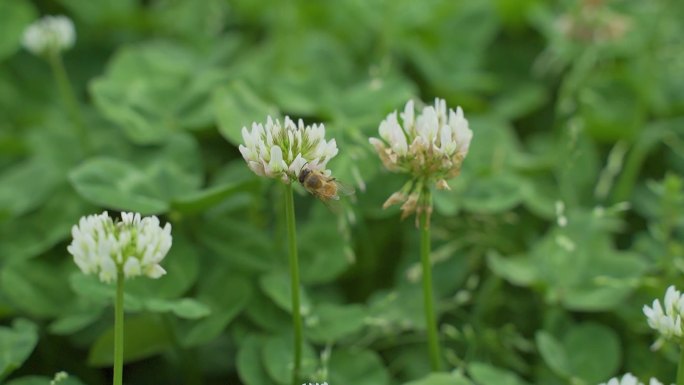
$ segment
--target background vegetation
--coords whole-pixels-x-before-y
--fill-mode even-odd
[[[626,371],[673,381],[677,355],[672,347],[649,351],[654,338],[640,309],[674,284],[682,288],[684,204],[681,172],[684,168],[684,1],[401,0],[289,1],[211,0],[1,0],[0,11],[0,380],[12,385],[43,385],[57,370],[69,371],[71,384],[108,385],[112,358],[112,288],[80,273],[66,251],[70,228],[81,215],[108,210],[156,214],[173,223],[174,246],[164,263],[169,275],[157,281],[139,279],[127,283],[126,384],[287,384],[291,339],[283,215],[277,185],[251,174],[237,150],[241,126],[278,113],[325,124],[341,151],[329,165],[340,179],[356,185],[357,193],[339,216],[300,190],[296,203],[306,305],[306,372],[333,385],[448,384],[594,384]],[[437,96],[463,108],[475,134],[470,153],[450,192],[437,192],[433,219],[434,267],[443,346],[453,379],[429,377],[418,267],[418,235],[412,220],[399,221],[398,209],[382,211],[381,203],[405,181],[403,176],[385,173],[367,141],[386,114],[413,98],[429,102]],[[60,98],[48,63],[20,49],[22,29],[43,14],[66,14],[76,22],[77,47],[65,53],[65,67],[74,83],[84,116],[84,135]]]

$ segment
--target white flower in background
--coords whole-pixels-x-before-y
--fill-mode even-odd
[[[43,55],[53,51],[60,51],[68,49],[74,45],[76,38],[75,29],[73,23],[67,16],[46,16],[29,25],[24,32],[22,43],[25,49],[36,55]]]
[[[682,329],[682,316],[684,308],[684,297],[674,286],[670,286],[667,290],[665,296],[662,307],[659,300],[654,300],[652,307],[644,306],[643,311],[647,318],[647,321],[650,327],[656,330],[660,333],[660,337],[653,346],[657,349],[665,340],[681,338],[683,334]]]
[[[167,273],[159,264],[167,254],[172,244],[171,229],[171,224],[167,222],[163,229],[160,225],[159,219],[155,216],[141,218],[140,214],[134,213],[122,213],[121,220],[113,220],[106,211],[101,214],[87,216],[81,218],[78,225],[73,226],[72,231],[73,241],[67,248],[68,252],[73,255],[75,262],[84,274],[98,274],[100,281],[109,282],[116,280],[118,272],[122,272],[126,278],[130,278],[141,275],[145,275],[151,278],[158,278]]]
[[[410,174],[416,183],[411,182],[400,191],[392,195],[385,204],[385,206],[402,203],[412,196],[411,191],[419,193],[422,185],[434,182],[438,189],[450,189],[446,180],[457,176],[460,172],[462,163],[467,155],[473,134],[460,106],[455,111],[447,108],[445,100],[436,98],[434,106],[426,106],[416,117],[413,101],[407,101],[399,122],[397,111],[392,112],[380,124],[379,129],[380,139],[370,137],[369,141],[374,147],[385,167],[390,171]],[[406,208],[402,208],[404,216],[409,215],[417,206],[411,202]]]
[[[621,378],[616,377],[612,378],[607,382],[598,385],[645,385],[638,380],[635,376],[630,373],[627,373]],[[654,378],[650,378],[649,385],[663,385],[661,382]]]
[[[305,126],[301,118],[296,125],[287,115],[282,126],[278,119],[274,120],[269,116],[265,125],[253,122],[251,132],[245,127],[241,128],[244,144],[239,146],[239,150],[246,161],[250,169],[258,175],[281,179],[286,183],[296,180],[302,168],[306,165],[309,169],[322,172],[326,175],[330,175],[330,170],[326,169],[327,162],[338,154],[338,149],[335,140],[325,141],[325,129],[323,124]]]
[[[308,383],[308,385],[327,385],[329,384],[326,382],[322,383]],[[304,384],[301,385],[307,385],[305,382]]]
[[[56,373],[54,377],[50,382],[50,385],[56,385],[61,382],[68,379],[69,377],[68,373],[64,372],[65,371],[61,371],[57,373]]]

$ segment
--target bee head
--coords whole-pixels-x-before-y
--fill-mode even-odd
[[[311,172],[312,171],[307,168],[303,168],[301,169],[299,174],[298,179],[301,184],[303,184],[306,178]]]

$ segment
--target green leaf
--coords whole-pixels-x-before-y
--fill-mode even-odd
[[[92,324],[101,317],[106,307],[105,305],[99,304],[92,304],[89,306],[84,306],[84,309],[72,310],[70,313],[58,318],[49,325],[49,331],[54,334],[59,335],[69,335],[77,332]]]
[[[173,346],[173,338],[166,325],[159,316],[153,315],[142,315],[133,317],[131,316],[125,318],[124,327],[124,362],[129,362],[153,356],[161,353],[167,350]],[[114,338],[114,331],[113,326],[98,337],[91,348],[88,357],[88,364],[100,367],[110,366],[113,364]]]
[[[59,267],[44,260],[30,260],[4,266],[0,275],[0,286],[5,297],[10,300],[11,304],[22,311],[36,317],[53,317],[65,313],[66,305],[71,302],[73,297],[65,283],[66,273],[71,267],[69,262]]]
[[[213,94],[211,104],[217,120],[220,132],[226,140],[236,146],[243,143],[241,132],[242,126],[251,129],[252,122],[265,123],[268,115],[275,119],[279,117],[278,109],[262,100],[247,84],[241,81],[234,81],[227,86],[217,89]]]
[[[0,236],[3,240],[0,244],[0,255],[6,263],[16,262],[33,257],[45,252],[69,236],[71,227],[78,222],[80,217],[91,212],[91,207],[80,200],[65,183],[62,187],[52,193],[43,206],[33,212],[0,224]]]
[[[512,257],[506,258],[493,251],[487,255],[488,265],[493,272],[513,284],[521,286],[528,286],[533,284],[538,278],[538,271],[536,263],[533,259],[524,257]]]
[[[468,371],[477,384],[482,385],[489,385],[493,384],[502,385],[527,385],[527,383],[521,379],[514,373],[500,369],[488,364],[480,362],[471,362],[468,367]]]
[[[464,377],[460,375],[456,374],[438,373],[433,373],[421,379],[405,383],[403,385],[473,385],[473,383]],[[494,385],[492,384],[486,384],[489,385]]]
[[[620,364],[621,348],[618,335],[612,330],[600,324],[588,322],[572,328],[563,338],[563,343],[573,375],[582,379],[587,383],[598,383],[613,375],[619,368]]]
[[[63,174],[51,163],[46,162],[40,158],[34,158],[2,171],[0,175],[0,222],[7,218],[12,218],[28,212],[38,207],[46,200],[63,178]]]
[[[229,183],[216,186],[176,198],[171,203],[171,208],[185,214],[192,213],[198,213],[218,204],[236,194],[242,192],[254,190],[258,185],[258,180],[253,179],[240,183]]]
[[[107,284],[100,281],[96,275],[86,275],[80,272],[73,272],[69,278],[69,283],[72,290],[79,296],[96,304],[103,305],[110,305],[114,302],[115,288],[114,284]],[[127,311],[141,311],[143,304],[140,299],[127,293],[124,293],[124,306]]]
[[[10,1],[4,1],[0,2],[0,61],[12,55],[18,49],[25,29],[36,17],[36,11],[33,5],[29,1],[23,0],[14,0]]]
[[[358,332],[364,326],[366,313],[364,308],[359,305],[346,305],[348,306],[324,303],[319,306],[316,306],[309,316],[305,318],[305,334],[312,341],[320,343],[331,343],[339,340]]]
[[[171,201],[176,197],[186,195],[195,191],[201,183],[199,149],[193,138],[187,135],[173,135],[161,146],[139,153],[137,162],[131,162],[108,157],[99,157],[91,158],[72,171],[68,177],[78,193],[86,199],[96,204],[118,210],[139,212],[144,215],[164,213],[169,209]]]
[[[299,250],[301,281],[306,284],[317,284],[330,282],[344,272],[352,263],[347,252],[347,246],[344,236],[338,227],[336,214],[319,202],[315,202],[316,206],[312,210],[307,222],[304,226],[299,227],[297,232]]]
[[[198,346],[209,342],[219,336],[230,322],[241,312],[252,297],[252,287],[249,281],[243,276],[232,273],[224,268],[216,268],[206,274],[200,284],[198,291],[197,298],[210,307],[211,313],[207,318],[191,323],[182,336],[182,341],[185,346]]]
[[[462,197],[462,201],[463,207],[470,211],[478,213],[497,214],[512,209],[522,201],[523,197],[523,192],[522,187],[525,182],[521,179],[511,174],[503,174],[482,178],[472,179]]]
[[[209,315],[211,312],[210,308],[206,305],[194,299],[188,298],[183,298],[176,300],[150,299],[145,301],[144,305],[147,310],[159,313],[172,312],[179,317],[189,319],[196,319],[203,318]]]
[[[237,369],[240,379],[247,385],[275,385],[276,383],[271,379],[267,373],[263,362],[261,358],[261,351],[265,338],[254,335],[249,335],[241,343],[237,356]]]
[[[11,327],[0,326],[0,356],[0,380],[1,380],[22,365],[26,359],[30,356],[38,341],[38,334],[36,325],[29,321],[24,319],[19,318],[14,320]]]
[[[538,331],[535,336],[537,346],[542,357],[548,366],[555,372],[562,377],[568,378],[572,376],[572,367],[568,356],[568,352],[564,349],[563,345],[550,334],[545,331]]]
[[[145,215],[165,213],[168,209],[170,204],[158,196],[157,187],[153,184],[148,175],[132,164],[124,161],[112,158],[99,157],[90,159],[70,173],[70,181],[78,193],[86,199],[98,205],[122,211],[134,211]]]
[[[265,294],[277,305],[282,309],[290,313],[292,312],[290,276],[286,271],[276,271],[261,277],[259,281],[260,287]],[[311,311],[311,304],[303,287],[300,287],[300,308],[303,315],[309,314]]]
[[[116,53],[109,65],[105,75],[94,80],[90,88],[96,106],[103,115],[121,127],[132,142],[140,144],[163,143],[168,135],[182,130],[203,128],[211,124],[212,116],[209,102],[214,85],[226,78],[225,70],[217,66],[200,53],[178,45],[158,41],[126,47]]]
[[[328,383],[336,384],[375,385],[386,385],[390,383],[390,377],[379,355],[373,351],[352,349],[342,350],[333,350],[330,357],[329,368],[330,378]]]
[[[292,349],[292,337],[289,333],[284,335],[276,336],[267,338],[261,350],[261,359],[266,371],[272,380],[277,383],[283,385],[291,384],[291,374],[294,358],[294,353]],[[314,370],[317,360],[314,352],[310,345],[305,342],[303,344],[301,374],[302,378],[307,378]]]

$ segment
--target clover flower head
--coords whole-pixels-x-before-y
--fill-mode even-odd
[[[305,383],[301,385],[328,385],[328,383],[326,382],[322,382],[324,383],[307,383],[309,384]]]
[[[380,123],[379,130],[380,138],[370,138],[369,141],[374,147],[384,165],[389,171],[409,174],[417,182],[390,197],[385,206],[402,203],[401,197],[412,198],[411,191],[416,191],[419,184],[435,183],[437,189],[449,189],[447,180],[460,174],[461,166],[468,152],[473,134],[460,106],[455,111],[447,108],[445,100],[436,98],[434,105],[425,106],[420,113],[416,116],[412,99],[406,103],[403,113],[392,112]],[[408,208],[416,206],[411,203]],[[411,214],[405,210],[405,215]]]
[[[101,214],[82,217],[77,225],[73,226],[72,231],[73,241],[67,248],[68,252],[73,255],[75,262],[82,272],[86,274],[97,274],[100,280],[104,282],[110,282],[116,279],[119,272],[123,273],[126,279],[142,275],[156,279],[167,273],[160,265],[172,245],[171,224],[167,223],[162,229],[157,216],[142,217],[137,213],[121,213],[121,220],[113,220],[106,211]]]
[[[645,385],[637,379],[635,376],[630,373],[627,373],[620,378],[616,377],[612,378],[608,381],[604,383],[598,385]],[[655,378],[651,378],[648,385],[664,385]]]
[[[50,52],[55,52],[65,50],[70,48],[74,45],[76,38],[75,29],[72,21],[66,16],[59,15],[57,16],[46,16],[38,20],[31,24],[25,29],[22,41],[24,48],[36,55],[44,55]]]
[[[251,130],[243,126],[242,133],[244,144],[239,146],[239,150],[251,170],[258,175],[273,178],[278,178],[287,183],[296,180],[302,168],[306,165],[309,169],[322,172],[326,175],[330,175],[330,170],[326,169],[327,162],[338,154],[338,150],[335,139],[326,141],[324,124],[305,125],[301,119],[296,123],[286,116],[282,125],[278,119],[274,120],[269,116],[265,125],[253,122]]]
[[[660,337],[653,346],[657,348],[666,340],[681,339],[683,334],[682,325],[682,315],[684,312],[684,296],[673,286],[669,286],[666,292],[662,306],[658,299],[654,300],[652,307],[644,305],[643,311],[647,318],[648,325],[652,328],[660,333]]]

